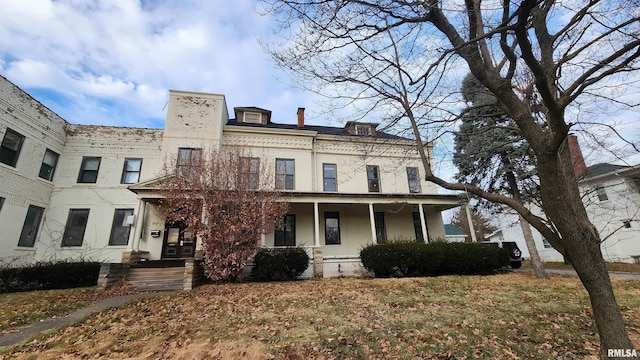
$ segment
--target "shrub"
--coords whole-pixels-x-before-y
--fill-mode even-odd
[[[504,250],[499,248],[476,243],[450,243],[437,242],[428,244],[418,243],[394,243],[370,245],[363,248],[360,254],[361,261],[366,269],[374,272],[376,277],[403,276],[433,276],[449,274],[470,275],[491,273],[501,267],[509,264],[509,254]]]
[[[38,290],[59,289],[92,286],[96,286],[100,268],[100,263],[96,262],[81,262],[62,261],[58,262],[38,262],[28,266],[21,267],[0,269],[0,293]]]
[[[279,280],[292,280],[299,276],[308,268],[310,259],[305,249],[297,247],[295,248],[284,248],[260,249],[254,258],[254,263],[251,274],[252,278],[260,281]]]

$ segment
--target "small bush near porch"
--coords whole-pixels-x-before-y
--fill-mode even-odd
[[[282,248],[260,249],[254,258],[253,266],[251,274],[252,278],[259,281],[280,280],[286,281],[295,279],[303,273],[309,266],[310,259],[305,249],[296,247],[297,248]]]
[[[360,257],[363,265],[366,269],[374,272],[376,277],[430,276],[449,275],[477,275],[494,273],[498,268],[509,265],[509,253],[501,248],[475,243],[451,243],[437,242],[428,244],[420,243],[397,243],[375,244],[369,245],[361,250]]]

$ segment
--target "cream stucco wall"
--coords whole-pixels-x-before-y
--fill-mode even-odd
[[[38,259],[46,260],[53,257],[78,258],[111,262],[120,262],[123,250],[128,246],[110,246],[109,242],[115,209],[136,209],[138,205],[137,195],[127,189],[130,184],[121,184],[125,158],[143,158],[140,176],[142,181],[156,177],[161,164],[160,154],[162,130],[76,125],[70,125],[66,145],[58,164],[54,181],[55,185],[45,220],[45,226],[36,247],[38,251]],[[89,209],[89,218],[82,247],[62,247],[62,239],[70,209]],[[83,156],[101,157],[97,180],[95,184],[77,183]]]
[[[35,256],[35,248],[17,246],[29,206],[34,205],[45,209],[43,217],[46,217],[50,209],[49,202],[54,186],[53,182],[38,177],[39,172],[46,150],[49,149],[59,154],[64,152],[67,122],[1,76],[0,79],[0,142],[3,139],[8,128],[25,137],[17,162],[15,167],[0,163],[0,197],[5,198],[0,214],[0,262],[14,264],[32,261]],[[54,181],[60,174],[57,170],[54,174]],[[40,235],[36,239],[37,244]]]
[[[314,202],[319,205],[318,244],[323,248],[326,259],[358,256],[361,247],[372,242],[369,203],[375,204],[376,211],[385,211],[388,237],[415,237],[411,212],[417,210],[416,205],[393,204],[377,196],[388,194],[393,196],[410,198],[406,166],[423,167],[409,140],[382,140],[370,137],[324,135],[310,130],[228,125],[228,113],[224,95],[179,91],[170,91],[165,130],[81,125],[70,125],[11,84],[0,81],[2,100],[8,110],[0,109],[0,131],[3,135],[7,126],[27,136],[16,168],[0,165],[0,196],[7,198],[0,212],[0,226],[4,225],[2,257],[23,253],[37,259],[81,258],[109,262],[120,262],[123,251],[139,250],[148,252],[149,259],[161,259],[163,235],[151,238],[151,230],[164,230],[164,221],[157,212],[149,193],[135,193],[129,190],[129,184],[121,184],[125,158],[143,158],[140,182],[151,180],[163,174],[163,164],[175,164],[177,151],[179,147],[218,149],[222,146],[247,146],[254,156],[261,157],[261,169],[273,180],[276,159],[293,159],[295,163],[295,193],[305,193],[294,198],[289,212],[296,215],[296,239],[299,246],[315,246]],[[29,203],[46,209],[40,233],[33,249],[15,249],[18,239]],[[62,248],[61,244],[70,209],[89,209],[89,217],[82,246]],[[127,246],[109,246],[115,209],[134,209],[135,219]],[[330,211],[340,212],[341,245],[326,245],[324,241],[324,213]],[[53,182],[37,178],[44,151],[48,148],[60,154]],[[77,183],[83,157],[101,157],[96,184]],[[338,193],[348,197],[330,198],[334,195],[323,192],[323,163],[337,163]],[[430,237],[444,236],[441,213],[425,205],[425,215]],[[366,165],[378,165],[380,169],[381,193],[368,193]],[[422,181],[422,194],[438,194],[435,186]],[[273,246],[273,233],[265,236],[265,245]],[[443,201],[449,205],[456,204],[449,199]],[[435,200],[425,199],[421,200],[425,204]]]

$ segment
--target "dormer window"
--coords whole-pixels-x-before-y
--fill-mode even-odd
[[[371,135],[371,126],[369,125],[356,125],[355,127],[357,136],[358,135],[367,135],[367,136]]]
[[[258,112],[244,112],[243,117],[243,122],[248,123],[254,123],[258,124],[262,123],[262,114]]]

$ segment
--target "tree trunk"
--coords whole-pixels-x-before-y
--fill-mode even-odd
[[[547,279],[548,277],[545,271],[544,266],[538,253],[529,223],[519,214],[519,219],[522,231],[524,236],[525,242],[529,251],[531,263],[535,274],[536,278],[541,279]]]
[[[532,265],[536,278],[541,279],[547,279],[548,277],[545,271],[534,241],[529,223],[524,218],[520,213],[519,215],[519,219],[525,242],[529,252]],[[511,162],[508,156],[502,152],[501,157],[503,164],[507,170],[505,174],[506,179],[515,200],[522,203],[522,198],[519,190],[514,172],[512,171]]]
[[[562,146],[556,154],[538,158],[538,171],[541,184],[541,197],[545,213],[561,234],[562,239],[549,239],[554,247],[564,253],[573,266],[589,295],[600,338],[601,348],[600,357],[607,360],[607,349],[634,349],[626,331],[625,325],[613,291],[612,286],[601,251],[599,233],[589,219],[583,204],[573,170],[569,152],[567,146]]]

